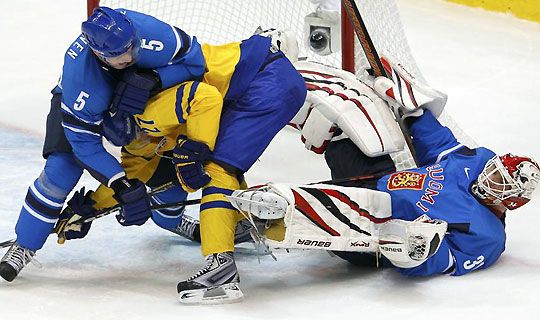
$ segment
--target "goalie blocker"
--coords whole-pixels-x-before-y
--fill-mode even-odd
[[[370,252],[379,252],[387,258],[397,267],[410,268],[420,265],[438,250],[447,228],[447,223],[440,220],[431,220],[426,214],[413,221],[408,221],[391,218],[391,208],[390,195],[383,192],[361,188],[354,188],[322,184],[304,185],[269,184],[257,188],[235,191],[229,198],[232,204],[251,221],[255,219],[269,220],[273,222],[269,228],[263,232],[269,247],[291,249],[319,249],[337,251]]]

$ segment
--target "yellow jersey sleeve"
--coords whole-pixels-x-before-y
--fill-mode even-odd
[[[140,129],[150,136],[157,137],[177,136],[181,134],[185,134],[190,139],[207,144],[212,151],[219,131],[219,125],[223,103],[223,99],[219,91],[214,87],[205,83],[193,81],[188,81],[166,90],[153,97],[149,102],[143,114],[139,115],[135,115],[135,120]]]

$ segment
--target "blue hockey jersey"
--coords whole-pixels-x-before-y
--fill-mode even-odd
[[[118,81],[118,71],[109,69],[101,64],[92,52],[85,39],[81,34],[66,51],[59,87],[62,92],[62,109],[65,116],[62,124],[67,138],[71,145],[76,156],[87,170],[102,183],[109,185],[111,181],[124,174],[123,170],[118,161],[103,148],[99,125],[112,100],[113,92]],[[181,30],[150,16],[140,13],[123,9],[116,9],[131,20],[138,32],[141,43],[137,61],[135,67],[157,70],[164,89],[182,82],[201,78],[205,70],[205,63],[201,48],[195,37],[191,37]]]
[[[445,220],[449,225],[449,230],[436,254],[418,267],[406,269],[398,268],[400,272],[407,275],[428,275],[442,273],[448,273],[454,275],[462,275],[478,269],[489,267],[497,260],[504,250],[506,237],[503,222],[485,206],[480,203],[470,191],[470,187],[482,171],[487,161],[496,154],[485,148],[470,149],[460,144],[449,129],[441,125],[430,112],[427,111],[413,123],[410,129],[419,162],[420,168],[399,172],[385,176],[378,181],[377,189],[389,193],[391,197],[393,218],[411,221],[426,213],[430,218]]]

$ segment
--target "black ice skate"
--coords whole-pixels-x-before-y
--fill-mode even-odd
[[[196,219],[188,215],[184,214],[179,224],[176,228],[169,230],[174,233],[192,241],[200,242],[200,222]]]
[[[1,260],[0,263],[0,276],[9,282],[13,281],[17,276],[22,269],[33,259],[35,252],[29,249],[24,248],[20,246],[15,242],[9,249]]]
[[[192,241],[200,242],[200,221],[192,217],[184,214],[179,224],[176,228],[169,230],[174,233]],[[253,242],[250,231],[251,231],[252,227],[250,223],[244,220],[242,220],[237,224],[235,232],[235,242],[236,244],[248,242]]]
[[[235,244],[245,243],[248,242],[252,242],[254,241],[251,234],[252,228],[253,228],[250,222],[246,220],[242,220],[237,223],[235,231]]]
[[[215,304],[230,303],[239,301],[243,298],[243,294],[238,286],[239,282],[239,277],[232,252],[219,253],[213,254],[206,257],[207,264],[196,274],[185,281],[179,282],[177,288],[179,295],[179,302],[186,304]]]

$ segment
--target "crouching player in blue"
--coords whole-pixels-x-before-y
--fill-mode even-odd
[[[116,142],[128,143],[122,150],[122,165],[129,179],[139,179],[151,187],[161,186],[172,179],[177,180],[177,186],[156,194],[161,202],[175,202],[185,199],[186,193],[202,189],[202,198],[200,210],[200,238],[202,252],[208,263],[192,277],[177,285],[181,303],[224,303],[241,299],[243,295],[238,286],[239,278],[233,255],[236,225],[243,217],[229,202],[226,196],[246,186],[243,176],[267,147],[273,138],[293,117],[303,104],[306,94],[305,83],[284,53],[296,58],[297,50],[296,39],[287,33],[270,30],[243,41],[217,46],[203,44],[202,49],[207,69],[201,81],[188,81],[158,93],[150,99],[143,113],[134,116],[116,115],[110,118],[116,130],[107,130],[107,137]],[[68,203],[75,217],[95,215],[96,210],[113,206],[118,200],[107,184],[102,184],[94,193],[78,192]],[[167,229],[173,229],[180,223],[180,229],[185,229],[186,219],[181,219],[182,207],[175,210],[153,210],[153,221]],[[91,225],[78,226],[68,223],[64,230],[66,239],[84,237]]]
[[[29,189],[15,228],[17,240],[0,261],[0,274],[6,281],[12,281],[43,245],[58,219],[66,198],[78,181],[84,169],[103,184],[113,188],[116,200],[123,206],[117,217],[120,224],[126,226],[143,224],[151,215],[150,206],[145,185],[139,180],[128,179],[121,165],[102,145],[103,128],[110,120],[109,113],[134,115],[142,113],[148,100],[153,93],[191,79],[200,79],[205,71],[205,63],[201,48],[196,39],[177,28],[145,14],[127,10],[99,7],[82,25],[82,34],[73,42],[65,53],[63,70],[59,83],[54,89],[50,112],[48,116],[43,155],[46,159],[45,168]]]
[[[372,87],[358,83],[348,88],[338,88],[349,83],[336,74],[324,74],[319,70],[311,71],[327,79],[325,84],[307,79],[308,89],[315,83],[318,88],[312,88],[321,99],[310,98],[310,92],[307,100],[317,101],[301,128],[305,129],[314,110],[325,111],[324,121],[317,119],[320,124],[339,125],[348,137],[330,142],[327,146],[325,155],[335,180],[329,183],[302,185],[269,184],[260,188],[234,192],[232,203],[239,209],[259,219],[279,221],[266,231],[269,245],[285,248],[313,248],[336,251],[338,255],[354,263],[375,266],[376,262],[395,267],[404,275],[427,276],[437,274],[463,275],[493,265],[506,248],[505,220],[507,210],[517,209],[529,201],[540,180],[540,167],[530,158],[508,154],[501,156],[483,147],[471,149],[458,142],[450,130],[440,124],[435,116],[442,112],[446,98],[443,94],[419,83],[401,68],[382,58],[383,64],[393,79],[382,78],[370,79]],[[396,172],[389,155],[380,155],[373,160],[365,155],[371,149],[365,144],[353,142],[357,137],[345,121],[331,119],[330,109],[350,110],[349,117],[353,116],[354,109],[346,107],[352,101],[351,106],[356,106],[361,116],[373,120],[368,122],[368,129],[376,133],[376,146],[388,142],[373,107],[382,103],[399,107],[404,113],[419,162],[419,168]],[[312,135],[303,137],[305,141],[325,141]],[[383,255],[382,261],[376,261],[375,252]],[[358,122],[353,129],[359,131],[362,123]],[[359,92],[365,98],[352,97]],[[347,89],[356,88],[356,94]],[[311,133],[303,130],[305,136]]]

